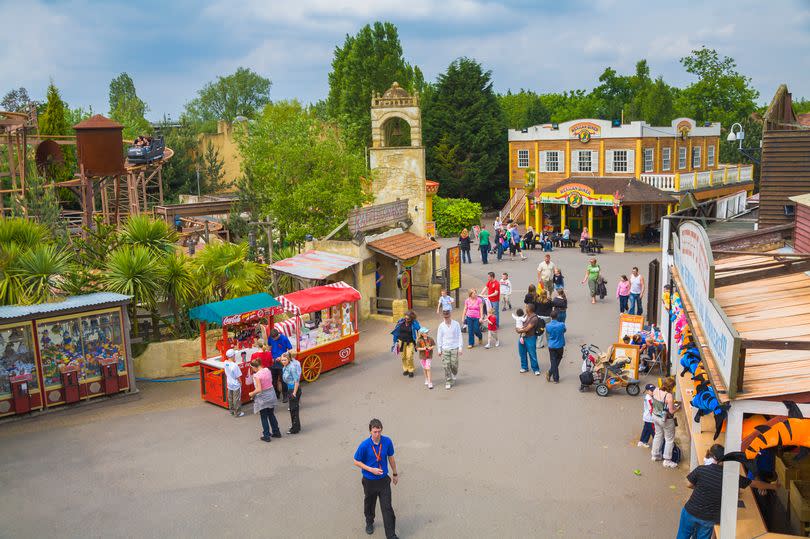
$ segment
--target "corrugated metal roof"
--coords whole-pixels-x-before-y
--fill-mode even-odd
[[[7,319],[11,319],[36,316],[36,315],[57,313],[61,311],[112,303],[124,302],[128,301],[132,297],[115,293],[103,292],[68,297],[65,301],[23,306],[19,305],[15,306],[4,306],[0,307],[0,321]]]
[[[290,258],[278,261],[270,266],[273,270],[307,279],[320,280],[325,279],[338,272],[361,262],[361,260],[349,256],[314,250],[310,250]]]

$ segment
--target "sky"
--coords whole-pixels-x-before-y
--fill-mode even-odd
[[[383,19],[397,25],[407,62],[420,66],[428,80],[434,80],[454,59],[463,56],[474,58],[492,73],[496,91],[530,89],[540,93],[593,87],[604,68],[612,67],[620,73],[632,73],[636,60],[647,58],[653,76],[662,75],[668,83],[683,86],[693,81],[678,60],[703,44],[735,59],[740,72],[750,77],[762,104],[769,102],[779,84],[785,82],[795,98],[810,97],[810,0],[734,0],[655,2],[636,0],[516,0],[499,2],[486,0],[179,0],[120,2],[116,0],[0,0],[0,95],[23,85],[34,99],[43,100],[49,80],[53,80],[70,106],[92,107],[96,113],[108,112],[108,82],[123,71],[131,74],[140,97],[149,105],[148,119],[177,118],[186,104],[206,82],[245,66],[272,80],[271,99],[298,99],[306,104],[326,97],[328,90],[328,76],[335,47],[368,23]]]

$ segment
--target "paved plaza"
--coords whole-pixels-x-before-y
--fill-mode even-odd
[[[73,408],[0,425],[0,537],[364,537],[360,471],[351,464],[355,448],[366,435],[369,418],[380,417],[394,443],[401,482],[392,488],[400,538],[470,537],[673,537],[682,503],[687,496],[682,470],[670,471],[650,461],[649,451],[635,446],[641,427],[641,398],[617,392],[604,399],[577,391],[581,343],[595,343],[604,349],[615,339],[617,328],[616,278],[636,264],[645,275],[653,253],[601,254],[598,258],[608,282],[609,299],[593,307],[581,282],[587,257],[574,248],[552,253],[565,275],[569,301],[567,346],[559,385],[547,383],[545,378],[520,373],[512,317],[502,316],[501,348],[464,350],[457,386],[447,392],[439,382],[434,390],[426,390],[419,371],[414,379],[402,378],[399,360],[390,351],[390,325],[374,321],[363,324],[356,362],[325,374],[315,383],[302,387],[302,434],[262,443],[258,418],[250,414],[238,419],[199,399],[199,382],[140,383],[140,395]],[[465,265],[463,287],[482,286],[487,271],[509,271],[515,291],[512,304],[519,304],[543,254],[535,250],[528,261],[503,261],[482,267],[475,252],[473,265]],[[434,309],[421,310],[419,319],[435,334],[438,320]],[[275,409],[284,433],[290,424],[286,406]],[[544,373],[548,366],[548,351],[538,351]],[[379,508],[375,537],[384,537]],[[434,379],[441,381],[441,368],[434,368]]]

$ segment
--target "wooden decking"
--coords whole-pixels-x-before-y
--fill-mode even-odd
[[[742,283],[716,287],[715,298],[728,318],[743,339],[775,341],[810,341],[810,278],[804,271],[751,280]],[[810,392],[810,350],[781,350],[748,348],[746,352],[744,369],[743,386],[737,394],[736,399],[747,399],[796,394]],[[747,255],[718,260],[715,267],[717,277],[746,273],[773,262],[773,256]]]

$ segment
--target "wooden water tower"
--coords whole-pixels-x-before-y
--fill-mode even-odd
[[[122,133],[122,125],[101,115],[95,115],[73,126],[76,132],[79,165],[83,175],[100,177],[107,176],[113,176],[125,174]]]

